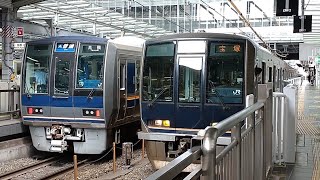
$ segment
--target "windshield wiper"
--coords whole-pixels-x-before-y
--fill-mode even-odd
[[[210,85],[212,89],[213,87],[214,92],[218,98],[220,102],[223,107],[224,111],[225,110],[231,109],[227,106],[226,105],[223,100],[221,95],[220,95],[212,81],[209,81],[209,85]]]
[[[151,107],[156,100],[167,90],[171,87],[171,85],[168,87],[163,87],[157,96],[153,98],[149,104],[148,103],[148,107]]]
[[[100,71],[99,75],[99,79],[97,80],[100,80],[100,84],[99,82],[98,87],[100,87],[101,89],[103,77],[102,73],[103,69],[103,67],[102,65]],[[87,97],[87,99],[93,99],[93,93],[98,89],[96,88],[92,88],[92,89],[89,93]]]
[[[96,88],[92,88],[92,89],[89,93],[87,97],[87,99],[93,99],[93,94],[96,90]]]

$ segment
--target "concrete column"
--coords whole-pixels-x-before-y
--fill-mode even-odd
[[[12,73],[13,73],[13,68],[12,70],[13,64],[13,59],[14,45],[13,32],[14,34],[13,27],[13,22],[15,17],[16,12],[15,12],[11,9],[7,8],[3,8],[2,11],[2,24],[3,28],[2,37],[2,57],[3,61],[2,62],[2,80],[9,80]]]

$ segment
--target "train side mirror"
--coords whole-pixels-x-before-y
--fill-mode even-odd
[[[255,75],[257,76],[258,75],[262,72],[262,68],[256,67],[255,68]]]

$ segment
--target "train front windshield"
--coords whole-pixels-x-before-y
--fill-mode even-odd
[[[76,88],[91,88],[89,89],[96,88],[102,88],[103,66],[104,55],[105,51],[105,47],[104,45],[82,44],[81,44],[78,58],[77,71],[77,75]]]
[[[25,93],[30,94],[28,93],[37,94],[44,94],[48,93],[48,84],[49,68],[49,64],[51,57],[52,50],[52,46],[51,44],[49,45],[28,45],[25,63],[26,70],[25,73],[25,85],[24,83],[25,88],[24,89]]]
[[[239,104],[243,103],[243,79],[244,71],[243,48],[241,44],[235,43],[210,43],[210,48],[209,55],[207,61],[207,72],[206,103],[222,103]]]
[[[147,47],[145,60],[143,74],[143,100],[148,101],[163,101],[167,102],[169,101],[173,101],[173,82],[174,60],[174,55],[175,43],[165,43],[161,44],[151,45]]]
[[[205,103],[210,104],[242,104],[244,87],[243,81],[244,77],[244,62],[243,43],[225,43],[209,42],[209,51],[206,60],[206,66],[204,79],[206,82],[206,90]],[[154,44],[147,46],[144,64],[143,75],[143,89],[142,93],[144,101],[158,101],[162,102],[173,101],[173,80],[175,49],[175,43],[170,43]],[[202,58],[192,57],[180,57],[179,60],[179,94],[179,102],[189,102],[193,103],[200,102],[200,97],[202,62]]]

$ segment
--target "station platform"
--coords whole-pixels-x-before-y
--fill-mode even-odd
[[[304,81],[298,92],[299,93],[298,106],[298,117],[296,129],[296,164],[288,164],[284,167],[279,166],[275,165],[273,172],[269,180],[320,180],[320,84],[316,85],[312,85],[305,81]]]
[[[26,133],[27,131],[27,127],[23,125],[21,119],[8,119],[6,120],[0,120],[0,139],[6,137],[15,135],[20,134]]]

